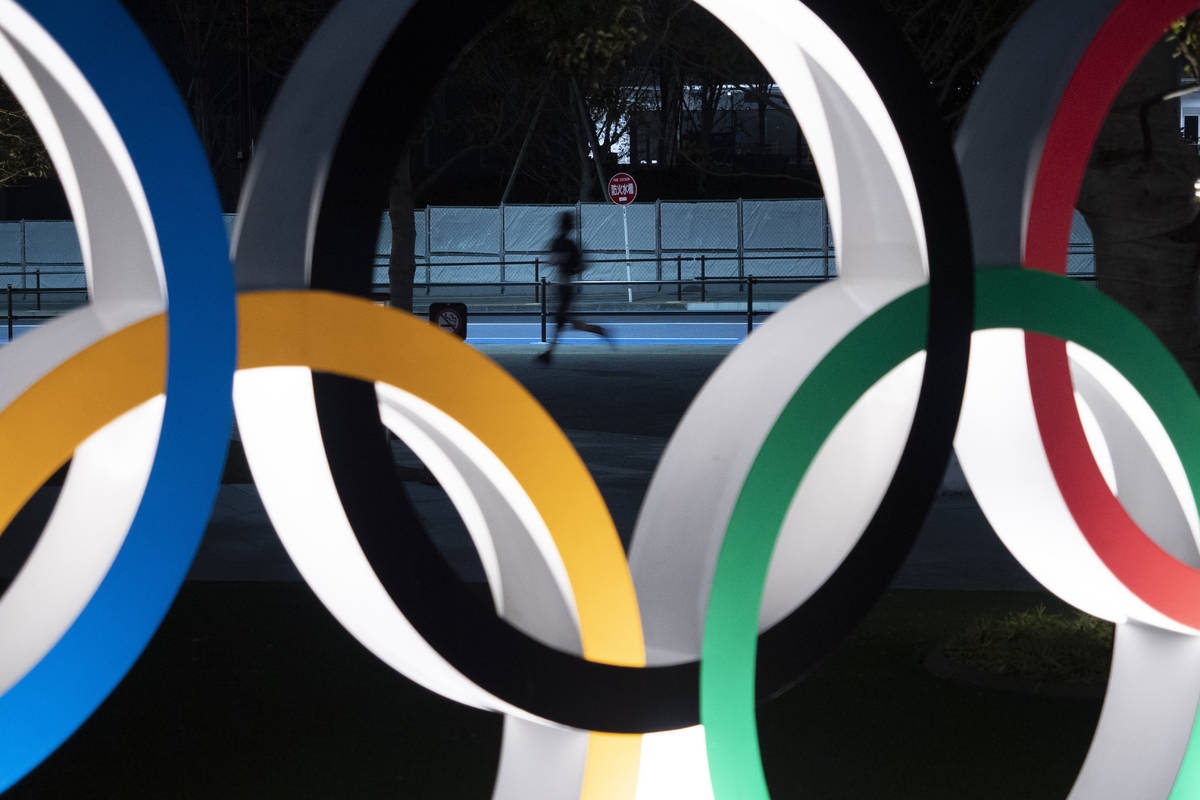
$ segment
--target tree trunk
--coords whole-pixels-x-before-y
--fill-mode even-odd
[[[568,81],[567,90],[569,106],[567,112],[568,116],[574,120],[572,127],[575,133],[574,139],[576,146],[579,174],[579,187],[578,202],[587,202],[592,200],[596,184],[597,169],[590,155],[591,149],[591,144],[585,124],[579,110],[580,105],[576,101],[576,93],[572,84]]]
[[[591,154],[591,159],[596,175],[599,187],[603,191],[608,179],[603,161],[605,154],[597,138],[595,124],[587,107],[584,95],[573,77],[571,83],[572,93],[574,97],[580,126],[584,133],[586,146]]]
[[[760,100],[757,107],[757,122],[758,144],[758,151],[761,153],[768,153],[766,129],[767,105],[764,100]]]
[[[574,140],[576,144],[578,163],[578,202],[586,202],[591,201],[595,184],[595,175],[591,161],[588,154],[588,147],[585,141],[585,136],[577,121],[574,126],[575,134]]]
[[[1160,102],[1148,107],[1149,143],[1143,133],[1141,113],[1144,104],[1177,87],[1177,79],[1169,45],[1160,43],[1148,54],[1122,90],[1096,142],[1077,204],[1093,234],[1098,287],[1139,317],[1176,357],[1194,384],[1200,387],[1200,295],[1195,182],[1200,175],[1200,156],[1180,138],[1178,101]]]
[[[682,111],[683,95],[683,80],[678,63],[664,58],[660,62],[660,106],[657,154],[660,167],[667,168],[675,166],[677,161],[677,151],[678,133]]]
[[[547,84],[535,109],[515,160],[510,175],[500,199],[501,207],[507,203],[531,142],[543,109],[549,96],[550,86]]]
[[[410,165],[410,148],[405,148],[395,167],[389,189],[389,215],[391,226],[391,251],[389,261],[389,278],[390,306],[411,312],[413,308],[413,285],[415,278],[415,243],[414,204]]]

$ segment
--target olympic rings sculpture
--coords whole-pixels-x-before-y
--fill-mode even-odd
[[[977,93],[954,154],[905,49],[855,4],[826,0],[700,0],[753,49],[798,112],[826,190],[842,276],[780,310],[721,365],[678,426],[649,488],[627,560],[595,484],[561,431],[522,388],[483,356],[415,318],[361,301],[388,163],[400,138],[374,135],[412,123],[413,109],[386,101],[389,76],[424,86],[472,31],[461,25],[431,29],[430,2],[342,0],[298,61],[270,116],[244,189],[230,270],[214,191],[187,115],[152,52],[116,4],[0,0],[0,72],[29,112],[60,170],[84,248],[92,303],[0,348],[0,440],[25,456],[0,465],[0,528],[68,457],[73,463],[46,531],[0,602],[0,791],[11,786],[65,740],[112,690],[150,639],[184,577],[213,501],[234,408],[250,465],[273,524],[304,578],[341,623],[382,661],[448,698],[506,715],[495,797],[653,797],[660,781],[678,796],[767,797],[757,746],[754,705],[785,689],[863,616],[901,562],[938,487],[952,444],[990,522],[1025,567],[1065,600],[1119,624],[1113,674],[1100,725],[1072,798],[1187,797],[1197,790],[1200,738],[1192,734],[1200,691],[1200,521],[1200,398],[1157,339],[1118,305],[1061,277],[1074,192],[1104,113],[1133,65],[1193,0],[1042,0],[1013,31]],[[457,582],[394,481],[381,422],[418,452],[454,501],[479,551],[493,597],[484,604]],[[1063,19],[1087,36],[1058,41]]]

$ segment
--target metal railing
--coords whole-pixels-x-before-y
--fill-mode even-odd
[[[715,287],[737,286],[738,294],[744,296],[744,307],[736,309],[702,308],[677,308],[633,309],[623,300],[615,304],[626,308],[589,309],[578,313],[599,314],[610,317],[635,316],[676,317],[689,316],[745,316],[747,334],[751,333],[756,319],[770,314],[772,310],[755,307],[755,287],[790,284],[809,285],[823,283],[834,277],[830,275],[771,277],[761,277],[750,274],[740,277],[709,277],[705,268],[707,259],[702,255],[700,274],[692,278],[682,278],[679,266],[676,279],[622,280],[575,280],[572,285],[580,288],[593,287],[655,287],[656,294],[673,287],[677,303],[682,303],[685,288],[694,288],[703,303]],[[539,316],[542,342],[547,341],[547,325],[554,312],[549,303],[549,286],[554,285],[539,271],[534,281],[475,281],[415,282],[413,290],[424,289],[427,295],[434,289],[494,288],[503,293],[505,288],[528,288],[532,290],[532,307],[504,310],[490,309],[477,314],[488,317]],[[34,288],[16,288],[10,283],[4,288],[8,341],[12,341],[14,321],[47,319],[66,309],[43,310],[43,295],[80,295],[86,303],[87,288],[41,287],[39,275]],[[388,284],[372,284],[371,298],[385,303],[389,299]],[[27,303],[30,295],[35,296],[34,307],[19,314],[14,308],[15,295],[22,295]],[[1071,277],[1087,280],[1095,276],[1078,274]]]
[[[752,333],[755,319],[771,314],[771,310],[755,307],[754,291],[756,286],[767,284],[818,284],[828,280],[825,276],[771,277],[747,276],[739,278],[701,276],[696,278],[677,280],[576,280],[571,285],[581,288],[591,286],[631,287],[635,286],[676,287],[681,294],[683,287],[698,287],[703,298],[707,287],[718,285],[736,285],[745,296],[745,308],[729,310],[715,309],[676,310],[654,309],[610,309],[575,312],[581,315],[600,314],[609,317],[651,316],[658,317],[687,316],[745,316],[747,334]],[[543,275],[536,281],[484,282],[415,284],[414,288],[428,286],[443,288],[458,287],[496,287],[500,286],[533,287],[542,342],[546,342],[548,321],[554,315],[549,303],[549,287],[553,284]],[[502,311],[490,310],[480,315],[490,317],[530,317],[529,310]],[[373,299],[384,301],[388,299],[387,286],[376,285],[372,294]]]
[[[618,309],[583,312],[600,313],[606,316],[693,316],[699,314],[707,316],[744,316],[747,322],[747,334],[753,330],[754,319],[772,312],[754,306],[754,288],[766,284],[814,284],[826,281],[825,276],[803,277],[770,277],[760,278],[750,275],[740,278],[702,276],[690,279],[636,280],[579,280],[572,283],[578,287],[612,286],[616,287],[653,286],[660,290],[664,287],[675,287],[680,298],[685,287],[697,287],[703,299],[711,286],[736,285],[745,296],[745,309],[726,310],[718,309],[689,310],[685,309]],[[45,320],[56,313],[43,311],[42,295],[86,294],[86,289],[68,288],[45,288],[19,289],[8,283],[4,290],[8,340],[12,341],[14,321],[23,320]],[[547,324],[554,312],[549,303],[549,286],[554,285],[543,275],[535,281],[414,283],[414,289],[479,287],[484,288],[522,287],[532,288],[536,313],[539,318],[542,342],[546,341]],[[37,305],[31,312],[17,313],[14,309],[14,295],[35,295]],[[531,316],[531,309],[503,310],[489,310],[481,315],[490,317]],[[378,301],[387,301],[387,285],[375,284],[372,288],[372,298]]]
[[[36,284],[34,288],[16,288],[10,283],[6,284],[4,291],[5,297],[5,316],[8,342],[12,340],[14,321],[23,319],[42,320],[56,315],[57,311],[48,313],[43,310],[43,303],[42,299],[44,295],[80,295],[86,301],[87,288],[46,288],[41,286],[40,271],[36,274]],[[14,295],[22,295],[27,301],[30,294],[35,297],[34,308],[29,312],[19,314],[14,311]]]
[[[747,272],[744,267],[745,262],[801,262],[818,261],[822,264],[808,275],[777,275],[768,277],[785,279],[798,278],[825,280],[836,276],[831,258],[819,251],[800,253],[735,254],[689,253],[677,252],[672,255],[645,255],[605,258],[585,257],[585,267],[654,264],[654,279],[639,279],[648,284],[661,285],[671,283],[670,272],[673,266],[674,282],[682,281],[685,265],[693,269],[701,280],[708,278],[709,266],[723,261],[738,264],[735,275],[724,275],[711,277],[745,279]],[[448,285],[471,286],[499,286],[501,295],[510,287],[530,286],[531,281],[509,280],[508,273],[514,268],[532,268],[534,284],[542,277],[543,268],[550,272],[556,269],[539,255],[530,260],[464,261],[442,261],[417,263],[417,273],[424,272],[426,280],[414,282],[414,289],[423,288],[429,294],[430,287]],[[499,281],[432,281],[432,272],[434,268],[485,269],[492,268],[498,272]],[[376,264],[376,269],[383,269],[384,265]]]
[[[823,276],[805,276],[767,277],[749,276],[742,277],[698,276],[693,278],[679,279],[589,280],[576,280],[572,282],[576,287],[599,286],[625,287],[630,286],[676,287],[680,290],[687,287],[695,287],[699,293],[701,289],[718,285],[739,285],[744,292],[748,280],[752,277],[756,283],[789,284],[812,284],[823,283],[830,279]],[[558,285],[545,276],[541,276],[537,281],[446,281],[427,283],[423,281],[413,283],[414,290],[432,288],[475,288],[524,287],[533,289],[531,296],[534,303],[540,302],[542,286]],[[379,299],[388,299],[388,285],[381,283],[372,284],[372,298]],[[626,311],[613,309],[611,313],[654,313],[658,312]],[[82,289],[44,290],[83,293]],[[488,312],[498,314],[523,312]],[[21,294],[22,290],[14,289],[15,294]]]

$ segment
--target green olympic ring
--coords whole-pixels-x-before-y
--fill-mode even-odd
[[[711,780],[717,798],[764,799],[769,797],[759,751],[754,698],[757,624],[771,556],[792,498],[823,443],[857,399],[889,371],[925,348],[929,308],[928,287],[919,287],[886,304],[840,341],[822,360],[795,393],[772,428],[741,489],[717,561],[704,632],[701,666],[701,721],[705,728]],[[1158,416],[1179,455],[1199,506],[1200,496],[1200,398],[1176,360],[1142,322],[1112,299],[1062,276],[1024,269],[984,269],[976,272],[975,330],[1016,328],[1074,342],[1104,358],[1138,390]],[[1200,790],[1200,735],[1194,732],[1171,797],[1190,797]]]

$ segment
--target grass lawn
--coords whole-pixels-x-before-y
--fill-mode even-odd
[[[1085,754],[1099,714],[1100,700],[1060,699],[965,687],[935,678],[920,663],[930,648],[971,627],[974,621],[1044,604],[1050,609],[1063,609],[1062,604],[1048,595],[1025,593],[895,591],[888,594],[850,639],[796,689],[759,711],[760,734],[769,782],[776,798],[947,800],[1065,799]]]
[[[122,685],[70,741],[4,798],[487,798],[490,793],[500,731],[499,717],[460,707],[418,688],[376,660],[337,625],[302,583],[187,583],[157,637]],[[1064,798],[1086,751],[1099,711],[1099,700],[1066,700],[967,688],[932,677],[920,663],[929,648],[970,626],[974,620],[1056,602],[1047,595],[1023,593],[898,591],[890,592],[850,640],[792,691],[760,710],[760,732],[773,798],[1013,799]]]

